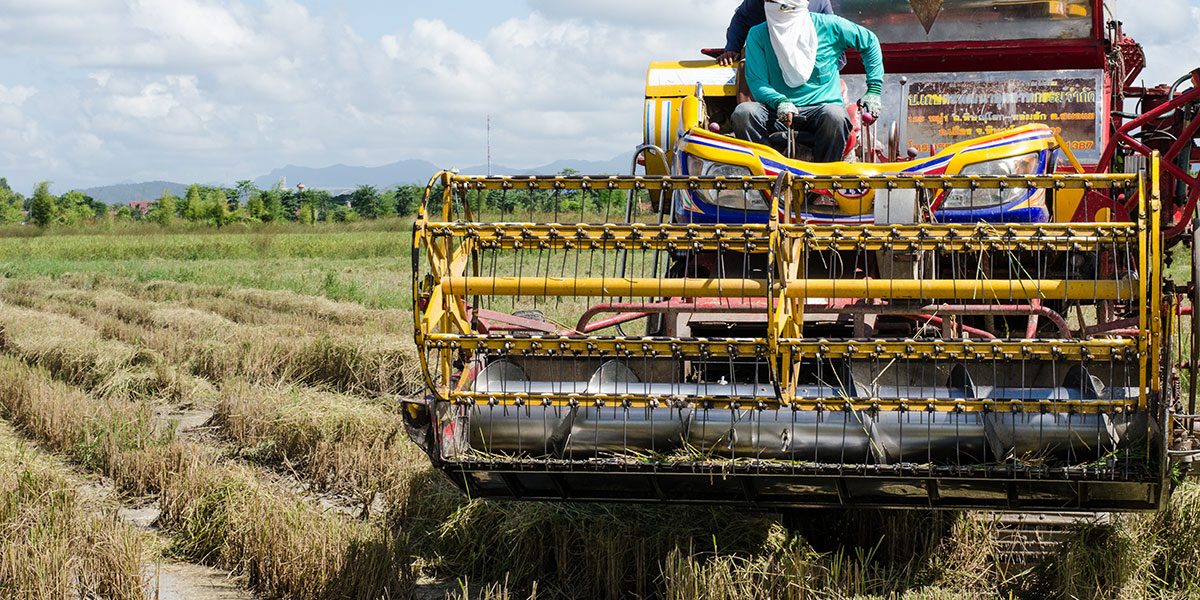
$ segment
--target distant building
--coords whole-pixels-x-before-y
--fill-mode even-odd
[[[133,212],[142,216],[146,215],[151,207],[157,204],[159,200],[149,200],[147,201],[131,201],[129,204]]]

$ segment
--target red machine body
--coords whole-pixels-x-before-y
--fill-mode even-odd
[[[873,30],[880,37],[887,74],[909,78],[889,92],[900,92],[905,108],[914,103],[909,82],[931,75],[972,77],[1003,72],[1011,81],[1025,80],[1035,83],[1054,72],[1093,72],[1098,76],[1095,139],[1086,142],[1063,135],[1080,157],[1081,166],[1088,172],[1132,172],[1155,152],[1162,154],[1164,166],[1163,197],[1170,200],[1172,221],[1166,228],[1167,239],[1176,239],[1189,230],[1200,194],[1200,180],[1192,174],[1192,164],[1200,161],[1200,150],[1195,141],[1200,130],[1200,70],[1186,74],[1173,83],[1144,87],[1135,84],[1147,63],[1140,44],[1123,33],[1120,22],[1106,22],[1104,0],[981,2],[974,0],[946,0],[927,32],[914,26],[905,4],[884,5],[866,0],[834,0],[836,12]],[[1138,198],[1128,198],[1121,207],[1088,195],[1071,215],[1059,215],[1059,221],[1091,221],[1100,210],[1108,209],[1113,220],[1127,220]],[[852,50],[843,73],[850,76],[864,73],[860,57]],[[908,112],[901,109],[899,117],[901,131]],[[901,138],[900,150],[907,150],[906,140]],[[929,152],[923,145],[916,145],[919,152]]]

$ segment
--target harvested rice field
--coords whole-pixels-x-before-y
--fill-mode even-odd
[[[368,231],[329,225],[306,232],[175,234],[148,229],[113,235],[50,235],[0,240],[0,598],[286,598],[295,600],[405,598],[662,598],[666,599],[835,598],[1193,598],[1200,594],[1200,485],[1181,481],[1168,510],[1156,515],[1115,515],[1071,525],[1037,561],[1013,563],[1007,521],[990,514],[862,511],[800,515],[807,527],[777,514],[703,507],[502,503],[468,499],[432,470],[428,458],[407,439],[399,412],[400,398],[422,391],[412,333],[409,223],[397,221]]]

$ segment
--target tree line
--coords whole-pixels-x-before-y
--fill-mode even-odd
[[[336,195],[320,190],[289,189],[278,186],[268,190],[259,189],[249,180],[240,181],[233,187],[190,185],[182,197],[175,196],[167,190],[143,212],[126,203],[113,207],[78,191],[69,191],[58,197],[51,193],[49,182],[38,183],[31,197],[26,198],[9,187],[5,178],[0,178],[0,223],[28,223],[43,227],[58,225],[72,226],[87,223],[119,221],[148,221],[167,226],[178,221],[221,227],[237,223],[299,222],[305,224],[328,221],[344,222],[415,214],[425,190],[423,186],[405,185],[383,190],[371,185],[361,185],[352,192]]]
[[[4,178],[0,178],[0,223],[28,223],[43,227],[59,225],[68,226],[99,222],[144,221],[166,226],[181,222],[221,227],[232,224],[346,222],[394,216],[410,216],[418,211],[426,188],[418,185],[403,185],[381,190],[374,185],[361,185],[350,192],[337,195],[321,190],[286,188],[278,185],[270,189],[260,189],[250,180],[239,181],[232,187],[190,185],[181,198],[165,190],[143,210],[127,204],[111,206],[79,191],[69,191],[58,197],[51,193],[49,182],[38,183],[29,199],[11,189]],[[604,214],[607,218],[622,217],[628,200],[628,192],[598,186],[587,190],[468,190],[456,197],[457,203],[467,203],[473,211],[493,216],[528,212],[553,213],[565,216],[575,213]],[[650,209],[648,192],[640,189],[634,210],[640,215]],[[438,183],[432,191],[432,198],[440,198],[443,191]],[[575,176],[574,170],[566,169],[560,175]]]
[[[232,223],[298,222],[304,224],[329,221],[344,222],[415,214],[425,188],[415,185],[406,185],[381,191],[375,186],[363,184],[350,193],[337,195],[321,190],[288,189],[279,187],[267,190],[258,189],[252,182],[244,179],[231,188],[191,185],[182,198],[175,197],[166,191],[149,209],[144,218],[163,225],[170,225],[176,218],[195,223],[205,223],[219,227]]]
[[[21,194],[12,190],[5,178],[0,178],[0,223],[15,223],[34,222],[46,225],[55,223],[69,225],[110,218],[109,206],[77,191],[72,191],[57,197],[49,193],[49,184],[44,182],[37,185],[31,198],[26,198]]]

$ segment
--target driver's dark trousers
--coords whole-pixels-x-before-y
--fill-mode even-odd
[[[799,113],[793,117],[792,129],[800,133],[798,142],[813,147],[814,162],[835,162],[843,159],[847,141],[852,130],[852,124],[844,105],[836,104],[797,107]],[[759,102],[746,102],[737,106],[732,116],[733,133],[737,137],[757,144],[772,145],[771,134],[787,132],[787,128],[779,121],[774,111]],[[786,147],[782,148],[776,146],[777,150],[785,151]]]

